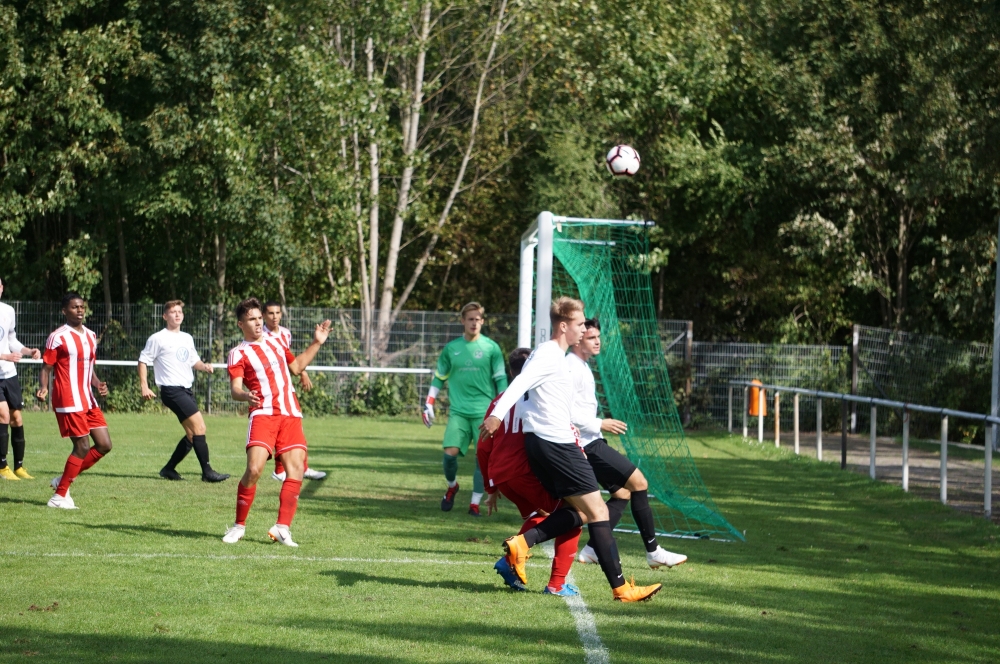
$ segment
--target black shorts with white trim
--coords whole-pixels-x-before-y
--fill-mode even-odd
[[[16,374],[8,378],[0,379],[0,402],[7,402],[9,411],[16,411],[23,410],[24,404],[22,390],[19,380]]]
[[[159,386],[161,400],[165,406],[171,410],[177,417],[182,423],[200,410],[191,388],[176,386]]]
[[[613,493],[624,487],[628,479],[637,468],[627,457],[609,445],[605,439],[601,438],[593,441],[583,448],[597,481],[609,492]]]
[[[578,445],[571,443],[555,443],[541,438],[530,432],[525,432],[525,448],[531,469],[546,490],[555,497],[561,499],[566,497],[582,495],[599,491],[598,483],[583,451]]]

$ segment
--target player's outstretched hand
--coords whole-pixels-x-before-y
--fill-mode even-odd
[[[479,426],[479,440],[491,438],[499,427],[501,423],[499,419],[491,415],[484,419],[483,423]]]
[[[144,400],[151,400],[155,398],[156,394],[148,387],[141,387],[141,395]]]
[[[430,428],[432,425],[435,418],[435,414],[433,404],[428,402],[429,403],[425,403],[425,407],[422,416],[422,420],[426,427]]]
[[[627,425],[625,422],[609,418],[601,421],[601,430],[605,432],[616,434],[624,434],[627,430]]]
[[[109,390],[108,385],[106,381],[100,381],[97,385],[98,392],[101,396],[105,396],[105,397],[109,394]]]
[[[323,345],[326,341],[331,327],[331,320],[324,320],[321,324],[317,325],[314,334],[314,340]]]
[[[499,495],[499,491],[495,491],[492,493],[487,493],[485,505],[486,504],[488,515],[490,517],[493,513],[498,512],[497,504]]]

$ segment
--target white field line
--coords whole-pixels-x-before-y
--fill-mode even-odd
[[[586,664],[610,664],[609,652],[601,640],[598,634],[594,617],[588,608],[581,595],[564,598],[573,618],[584,652]],[[554,557],[554,546],[552,541],[544,542],[542,548],[550,558]],[[571,570],[566,579],[566,583],[575,583]]]
[[[100,553],[80,552],[30,552],[6,551],[0,553],[0,557],[59,558],[137,559],[186,559],[209,560],[255,560],[266,561],[279,560],[304,562],[341,563],[392,564],[459,565],[494,565],[494,560],[480,561],[410,558],[371,558],[349,557],[323,557],[272,555],[232,555],[210,554],[160,553],[124,553],[104,552]],[[538,563],[528,563],[533,567],[548,567]]]

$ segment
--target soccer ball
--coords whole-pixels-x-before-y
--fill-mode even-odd
[[[619,177],[626,176],[630,177],[635,175],[639,169],[640,165],[640,157],[637,151],[629,145],[617,145],[608,152],[606,159],[606,165],[613,176]]]

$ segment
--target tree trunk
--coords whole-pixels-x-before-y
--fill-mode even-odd
[[[124,323],[127,330],[131,326],[130,295],[125,241],[121,216],[116,212],[116,221],[122,288],[122,296],[124,308]]]
[[[214,238],[217,295],[216,314],[216,323],[217,337],[220,341],[219,347],[222,348],[221,344],[225,336],[224,330],[225,310],[226,268],[227,253],[226,248],[226,239],[224,228],[217,226]]]
[[[368,327],[363,333],[362,340],[370,360],[372,355],[371,343],[374,307],[376,297],[378,278],[379,211],[379,145],[375,139],[376,131],[374,125],[370,129],[369,158],[369,200],[370,204],[369,217],[369,290],[366,304]],[[373,39],[368,36],[365,49],[367,60],[367,78],[370,88],[374,83],[374,52]],[[378,102],[371,90],[372,100],[370,107],[370,115],[374,117]]]
[[[110,263],[107,250],[106,249],[102,257],[102,278],[104,298],[105,308],[105,316],[109,318],[111,314],[112,303],[110,285]]]

